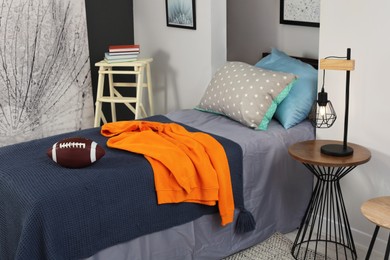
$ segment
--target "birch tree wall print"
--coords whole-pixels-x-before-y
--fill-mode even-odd
[[[93,107],[86,22],[85,5],[83,0],[3,0],[0,6],[0,146],[38,138],[93,126]]]

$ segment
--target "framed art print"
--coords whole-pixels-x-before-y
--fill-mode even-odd
[[[320,27],[320,0],[280,0],[280,23],[285,24],[305,26],[316,27]]]
[[[196,30],[196,19],[195,0],[166,0],[166,18],[167,26],[176,27]]]

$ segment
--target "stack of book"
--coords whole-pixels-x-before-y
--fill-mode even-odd
[[[109,63],[124,62],[134,61],[138,59],[138,57],[140,50],[140,46],[136,44],[134,45],[110,45],[109,48],[109,52],[107,52],[106,51],[104,60]]]

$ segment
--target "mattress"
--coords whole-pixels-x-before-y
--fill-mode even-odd
[[[242,234],[235,234],[233,224],[221,228],[218,214],[205,215],[193,221],[161,231],[139,237],[130,241],[107,248],[88,258],[88,260],[119,259],[137,260],[156,259],[220,259],[260,242],[267,238],[275,232],[286,233],[298,228],[311,196],[313,180],[313,176],[304,166],[290,158],[287,150],[290,145],[297,142],[314,139],[315,135],[314,130],[309,121],[304,121],[286,131],[277,121],[271,121],[267,131],[257,131],[244,126],[223,116],[189,109],[172,112],[165,115],[170,119],[212,134],[223,136],[239,144],[243,151],[243,166],[244,200],[245,206],[253,215],[256,221],[256,227],[254,231]]]

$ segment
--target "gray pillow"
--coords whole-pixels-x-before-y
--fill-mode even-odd
[[[272,71],[260,68],[241,62],[228,62],[216,72],[208,86],[204,95],[196,109],[203,111],[224,115],[249,127],[261,130],[266,130],[271,119],[275,112],[277,107],[288,94],[296,78],[295,74]]]

